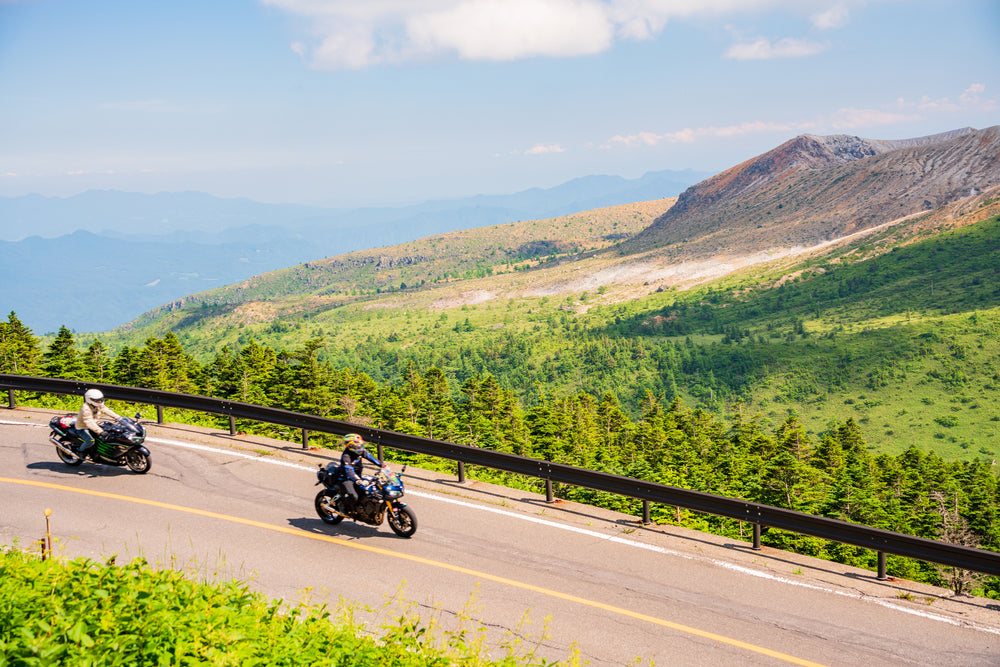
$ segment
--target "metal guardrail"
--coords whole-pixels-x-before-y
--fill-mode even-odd
[[[8,389],[9,408],[16,408],[14,390],[81,396],[87,388],[99,388],[107,398],[157,406],[158,422],[162,423],[162,407],[170,407],[229,416],[231,434],[235,434],[234,420],[238,418],[275,424],[301,429],[303,447],[307,446],[308,433],[312,431],[340,435],[354,431],[379,448],[387,447],[453,460],[459,463],[459,480],[464,480],[464,464],[476,465],[538,478],[546,482],[548,500],[552,500],[551,483],[558,482],[638,499],[644,501],[644,522],[649,521],[649,503],[658,503],[753,523],[753,549],[760,549],[760,529],[765,526],[875,550],[878,555],[878,579],[887,579],[885,557],[887,553],[992,575],[1000,576],[1000,553],[931,540],[772,506],[670,486],[583,468],[385,430],[275,408],[181,393],[51,378],[0,374],[0,389]]]

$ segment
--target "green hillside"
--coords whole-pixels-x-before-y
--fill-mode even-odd
[[[0,326],[0,367],[3,371],[58,376],[231,398],[631,476],[945,540],[952,511],[975,532],[973,544],[998,547],[997,426],[1000,414],[994,400],[1000,380],[1000,292],[997,281],[1000,215],[904,246],[887,235],[795,263],[787,259],[747,269],[689,290],[666,289],[626,301],[609,289],[463,302],[463,295],[498,291],[497,281],[514,276],[541,285],[558,266],[457,281],[423,289],[361,297],[333,308],[293,312],[301,297],[256,306],[285,309],[286,315],[254,322],[212,317],[207,304],[186,305],[147,325],[135,340],[75,336],[65,328],[42,345],[12,314]],[[866,567],[874,567],[873,553],[771,531],[764,543]],[[738,522],[656,507],[653,519],[741,537],[746,527]],[[557,485],[556,496],[633,513],[641,510],[628,499]],[[942,584],[949,575],[932,566],[894,559],[889,570],[899,576]],[[507,486],[537,489],[538,481],[482,469],[468,474]],[[293,440],[297,434],[263,424],[240,423],[240,430]],[[65,398],[42,396],[26,400],[64,410]],[[401,460],[445,468],[450,464],[400,453]],[[206,416],[175,414],[170,421],[206,420]],[[997,582],[989,579],[983,592],[997,596]],[[960,577],[951,582],[957,592],[968,583]],[[879,255],[878,244],[896,248]]]
[[[793,413],[816,435],[848,417],[858,420],[872,448],[897,453],[912,444],[950,458],[994,457],[1000,449],[995,432],[998,412],[991,401],[999,381],[997,374],[1000,221],[993,219],[901,246],[897,230],[866,238],[864,242],[799,264],[760,265],[688,291],[668,290],[626,301],[609,291],[556,293],[551,296],[475,300],[476,293],[498,293],[497,282],[516,278],[531,282],[545,267],[381,294],[368,294],[317,307],[309,295],[229,305],[198,303],[164,314],[141,330],[102,337],[113,349],[173,330],[185,351],[207,364],[224,348],[239,350],[253,341],[281,351],[321,338],[319,359],[364,373],[379,382],[399,382],[411,366],[442,368],[454,395],[468,378],[489,373],[528,407],[547,394],[614,394],[634,416],[651,396],[666,404],[676,396],[724,415],[743,410],[778,422]]]

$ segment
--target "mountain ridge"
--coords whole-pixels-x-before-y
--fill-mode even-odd
[[[789,243],[814,245],[923,211],[932,210],[1000,184],[1000,125],[982,130],[967,128],[909,140],[885,141],[835,135],[821,140],[809,134],[796,137],[767,152],[724,171],[682,192],[676,205],[635,238],[622,245],[622,253],[671,248],[683,243],[686,256],[706,256],[726,250],[722,231],[735,248],[757,251]]]
[[[501,299],[538,298],[597,291],[602,295],[580,308],[641,298],[655,291],[685,289],[761,264],[791,265],[817,255],[843,255],[851,247],[870,245],[878,253],[939,228],[974,222],[998,207],[999,182],[1000,126],[983,130],[962,129],[910,140],[885,141],[837,136],[822,138],[800,136],[685,190],[679,199],[649,223],[636,224],[635,212],[614,208],[523,224],[435,235],[401,245],[337,256],[255,276],[241,283],[184,298],[150,312],[126,328],[136,330],[161,327],[184,311],[212,305],[229,326],[278,317],[321,316],[324,310],[354,303],[388,303],[440,310]],[[602,216],[603,241],[579,232],[589,214]],[[614,215],[625,224],[614,243],[607,242],[615,226]],[[458,254],[446,250],[449,245],[462,248]]]

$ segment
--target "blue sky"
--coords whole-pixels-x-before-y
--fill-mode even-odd
[[[432,199],[550,187],[587,174],[613,174],[631,178],[663,169],[720,171],[801,134],[849,134],[878,139],[905,139],[967,126],[982,128],[1000,123],[1000,2],[989,0],[176,0],[165,2],[81,0],[0,0],[0,195],[69,196],[92,188],[144,192],[196,190],[219,196],[334,206],[398,205]]]

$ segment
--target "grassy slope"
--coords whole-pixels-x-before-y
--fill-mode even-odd
[[[658,291],[634,299],[620,283],[585,292],[585,277],[608,269],[593,258],[565,264],[549,260],[526,272],[507,260],[507,250],[551,238],[561,229],[577,231],[566,237],[582,250],[589,240],[639,229],[656,210],[619,207],[592,214],[485,229],[488,233],[460,233],[454,238],[438,237],[372,253],[397,260],[380,279],[388,286],[457,270],[454,257],[467,257],[480,268],[489,248],[501,250],[491,276],[431,282],[418,289],[373,293],[375,272],[362,268],[317,281],[312,294],[225,305],[224,290],[197,296],[195,302],[117,340],[139,345],[144,337],[176,330],[186,349],[206,362],[221,345],[238,345],[252,338],[278,349],[297,347],[310,338],[324,336],[329,359],[371,372],[376,379],[396,381],[391,368],[379,377],[379,357],[369,357],[370,370],[358,358],[379,350],[436,362],[460,383],[462,373],[477,371],[456,349],[475,349],[487,369],[530,401],[538,381],[561,391],[602,391],[611,386],[634,411],[644,382],[651,381],[648,368],[582,368],[564,357],[579,352],[581,340],[635,338],[651,348],[668,343],[693,343],[714,360],[716,381],[707,393],[692,376],[676,377],[681,390],[693,403],[703,399],[713,410],[732,411],[738,402],[777,421],[793,410],[814,434],[850,416],[860,421],[873,448],[897,452],[914,443],[948,457],[994,456],[1000,451],[995,430],[998,418],[992,401],[1000,378],[996,367],[1000,228],[996,218],[940,236],[929,234],[924,220],[912,224],[928,241],[903,245],[914,233],[906,227],[889,227],[825,254],[781,259],[737,272],[696,289]],[[527,358],[517,377],[502,377],[512,340],[518,341]],[[671,318],[685,304],[691,305],[680,332],[649,326],[658,317]],[[292,286],[302,266],[260,278],[260,285]],[[727,326],[744,332],[738,344],[722,344]],[[429,257],[425,265],[399,262],[399,257]],[[313,272],[330,274],[319,261]],[[566,266],[591,267],[568,274]],[[746,363],[734,372],[732,358]],[[355,255],[325,261],[330,265]]]
[[[995,218],[856,264],[833,266],[735,307],[733,320],[752,326],[799,318],[808,336],[782,354],[782,368],[751,394],[755,404],[767,406],[771,415],[783,417],[775,407],[797,410],[815,431],[826,421],[852,417],[865,427],[867,440],[879,449],[896,453],[913,443],[951,458],[996,457],[1000,450],[996,427],[1000,421],[1000,412],[995,403],[1000,376],[997,360],[1000,347],[1000,220]],[[766,313],[753,318],[753,308]]]

